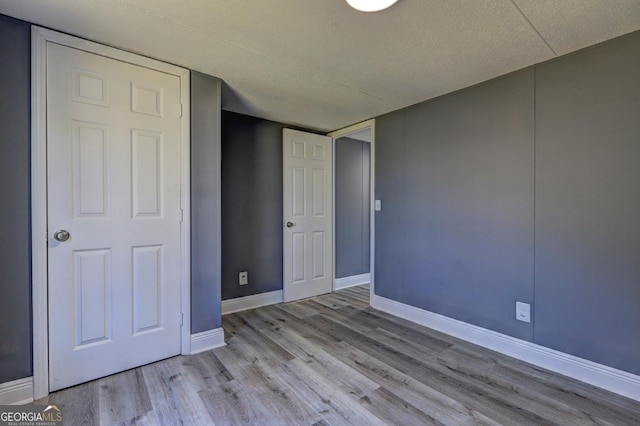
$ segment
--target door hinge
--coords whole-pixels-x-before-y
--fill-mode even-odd
[[[180,118],[183,117],[183,105],[181,102],[178,106],[177,111],[178,111],[178,115]]]
[[[183,326],[183,313],[179,313],[179,325],[182,326]]]
[[[178,216],[179,223],[182,223],[184,219],[184,211],[183,209],[179,209]]]

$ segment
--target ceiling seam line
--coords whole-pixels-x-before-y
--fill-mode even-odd
[[[519,7],[515,2],[515,0],[511,0],[511,2],[525,20],[545,44],[551,51],[555,57],[558,57],[558,55],[551,45],[549,43],[542,35],[529,19],[525,14]]]

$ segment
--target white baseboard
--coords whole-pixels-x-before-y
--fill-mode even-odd
[[[224,338],[224,332],[222,328],[218,328],[194,334],[191,335],[191,355],[197,354],[209,350],[221,347],[226,345]]]
[[[274,304],[283,302],[283,290],[278,290],[270,292],[237,298],[225,300],[222,301],[222,315],[241,311]]]
[[[0,405],[18,405],[33,402],[33,378],[31,377],[0,384]]]
[[[335,279],[334,290],[337,290],[355,286],[365,284],[370,284],[371,276],[370,272],[365,274],[357,275]]]
[[[487,348],[544,368],[613,392],[635,400],[640,401],[640,376],[636,375],[545,347],[473,325],[379,296],[373,295],[371,299],[371,307],[382,311]]]

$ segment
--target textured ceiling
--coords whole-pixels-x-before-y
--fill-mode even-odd
[[[319,130],[330,131],[431,98],[640,29],[640,0],[401,0],[391,8],[377,13],[364,13],[353,10],[342,0],[0,0],[0,13],[159,59],[222,78],[225,82],[223,109]]]

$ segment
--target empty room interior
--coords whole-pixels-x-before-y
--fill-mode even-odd
[[[0,413],[9,405],[38,412],[54,409],[64,424],[420,425],[640,424],[640,2],[636,0],[272,0],[250,1],[94,0],[0,0]]]

